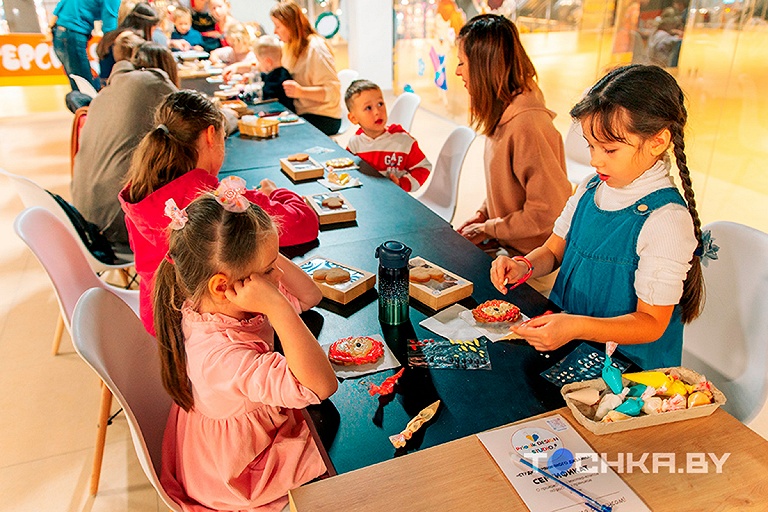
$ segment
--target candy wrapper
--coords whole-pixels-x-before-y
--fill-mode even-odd
[[[433,418],[440,404],[440,399],[429,406],[420,411],[418,415],[408,422],[405,429],[401,433],[388,437],[395,448],[400,448],[404,447],[406,443],[419,428],[425,423]]]
[[[542,377],[559,387],[567,384],[601,377],[605,362],[605,355],[603,354],[586,343],[582,343],[563,359],[547,370],[541,373]],[[628,365],[620,361],[613,361],[613,363],[621,372],[627,369]]]
[[[408,341],[408,362],[411,367],[426,367],[440,369],[480,369],[491,370],[491,364],[485,340],[481,338],[476,338],[471,340],[439,340],[429,339]]]

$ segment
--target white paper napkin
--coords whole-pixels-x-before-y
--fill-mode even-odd
[[[482,332],[469,324],[461,317],[461,313],[466,312],[471,314],[468,309],[458,304],[455,304],[438,313],[420,322],[420,326],[448,339],[457,340],[471,340],[482,336]]]
[[[376,334],[367,336],[383,343],[384,347],[384,356],[377,361],[378,362],[360,365],[338,365],[332,362],[330,363],[338,377],[343,379],[354,378],[398,367],[401,365],[392,352],[386,343],[380,335]],[[330,346],[334,342],[323,344],[322,347],[327,355]]]

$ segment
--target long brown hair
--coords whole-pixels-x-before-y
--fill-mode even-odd
[[[688,210],[693,221],[694,233],[698,246],[690,263],[691,267],[687,275],[681,300],[683,322],[688,323],[700,314],[704,301],[704,286],[700,262],[702,247],[701,222],[698,214],[689,170],[685,153],[684,130],[687,119],[684,93],[671,75],[658,66],[630,65],[615,69],[607,74],[594,85],[580,102],[571,109],[570,114],[575,120],[589,122],[592,136],[597,140],[627,143],[627,134],[633,134],[644,142],[665,129],[670,131],[673,150],[679,173]]]
[[[287,49],[294,63],[306,50],[309,44],[310,35],[317,34],[306,16],[302,11],[298,4],[291,0],[280,0],[270,11],[270,15],[280,21],[291,33],[291,40],[287,45]]]
[[[211,277],[220,272],[224,272],[236,279],[246,276],[269,236],[276,236],[276,230],[268,214],[254,203],[245,212],[235,213],[225,210],[210,193],[205,193],[190,203],[185,210],[188,220],[184,227],[170,232],[168,256],[160,264],[156,272],[153,293],[154,321],[161,359],[161,369],[164,386],[176,403],[187,412],[194,407],[194,400],[187,372],[187,361],[182,324],[182,307],[187,300],[193,309],[197,308],[207,292],[207,284]]]
[[[172,53],[168,48],[152,42],[144,42],[134,49],[131,59],[131,62],[136,69],[151,69],[153,68],[160,69],[166,72],[171,82],[178,87],[180,85],[177,65]]]
[[[511,21],[502,16],[487,14],[474,17],[461,28],[457,39],[457,43],[466,57],[469,68],[469,80],[467,85],[470,99],[471,123],[477,126],[479,132],[485,135],[493,135],[505,110],[516,96],[527,90],[533,90],[536,77],[536,71],[521,42],[517,28]]]
[[[127,179],[130,184],[128,199],[131,203],[139,202],[156,190],[195,168],[198,160],[197,141],[201,133],[210,126],[214,126],[217,130],[223,130],[225,119],[223,114],[212,102],[199,92],[188,90],[183,90],[168,95],[158,107],[154,117],[155,128],[145,135],[133,155]]]

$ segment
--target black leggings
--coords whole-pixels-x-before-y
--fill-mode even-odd
[[[325,134],[330,136],[338,134],[341,124],[341,119],[319,115],[306,113],[301,115],[305,120],[317,128]]]

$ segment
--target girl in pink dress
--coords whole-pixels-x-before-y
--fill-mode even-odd
[[[271,217],[245,197],[245,183],[237,177],[226,178],[213,193],[204,193],[181,211],[172,198],[166,202],[166,214],[170,219],[169,250],[157,269],[154,292],[154,316],[165,387],[174,400],[164,435],[161,480],[167,492],[185,511],[280,511],[287,503],[286,492],[323,474],[327,470],[299,409],[329,397],[337,389],[337,380],[324,352],[298,314],[317,304],[322,297],[318,289],[302,270],[278,252],[278,236]],[[280,336],[284,355],[273,351],[274,332]]]

